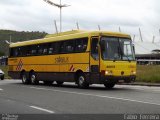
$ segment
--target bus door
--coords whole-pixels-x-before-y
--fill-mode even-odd
[[[99,73],[99,65],[100,67],[99,62],[99,37],[92,37],[91,40],[91,48],[90,52],[91,50],[90,57],[90,82],[93,83],[97,83],[99,80],[99,76],[100,78]]]

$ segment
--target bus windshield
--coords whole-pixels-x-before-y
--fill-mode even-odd
[[[134,61],[135,59],[134,51],[133,48],[131,40],[129,38],[125,38],[111,37],[103,37],[101,38],[101,42],[102,58],[104,60],[111,60],[115,61],[119,60],[126,61]]]

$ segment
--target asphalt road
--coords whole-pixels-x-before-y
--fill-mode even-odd
[[[0,82],[0,114],[6,113],[17,114],[137,114],[155,114],[160,113],[160,87],[131,86],[125,85],[117,85],[111,90],[106,90],[103,85],[94,85],[87,89],[79,89],[76,85],[68,83],[64,83],[64,85],[60,87],[54,84],[50,86],[42,85],[44,84],[36,85],[26,85],[22,84],[20,80],[5,80]]]

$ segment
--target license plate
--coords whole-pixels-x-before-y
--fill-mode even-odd
[[[119,80],[119,83],[124,83],[124,80]]]

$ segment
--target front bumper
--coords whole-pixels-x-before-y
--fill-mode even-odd
[[[108,83],[130,83],[135,81],[136,77],[135,75],[132,75],[128,76],[101,76],[101,79],[103,83],[107,82]]]

